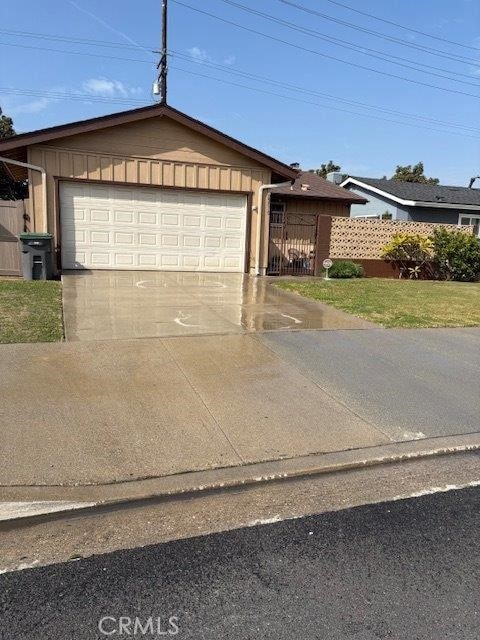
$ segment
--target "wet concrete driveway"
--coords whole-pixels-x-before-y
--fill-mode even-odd
[[[266,278],[257,278],[242,274],[224,274],[110,271],[72,272],[63,276],[65,333],[67,341],[82,341],[213,334],[225,334],[275,330],[310,329],[358,329],[370,327],[369,323],[324,305],[278,289]]]

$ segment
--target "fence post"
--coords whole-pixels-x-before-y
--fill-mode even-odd
[[[329,257],[332,222],[332,216],[328,215],[317,215],[317,226],[316,243],[315,258],[314,275],[317,276],[321,275],[323,260]]]

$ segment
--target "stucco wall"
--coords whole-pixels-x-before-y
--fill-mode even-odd
[[[54,234],[57,246],[59,242],[58,197],[55,178],[107,181],[142,185],[200,189],[205,190],[240,191],[251,194],[252,211],[246,213],[251,217],[250,266],[253,267],[255,239],[257,198],[259,185],[271,182],[271,170],[232,149],[165,117],[155,117],[147,120],[113,127],[93,133],[76,135],[44,145],[31,146],[28,150],[28,162],[44,167],[47,172],[48,211],[46,216],[42,209],[41,184],[38,172],[30,172],[30,193],[32,217],[32,227],[36,230],[47,230]],[[266,266],[267,255],[262,250],[261,262]]]

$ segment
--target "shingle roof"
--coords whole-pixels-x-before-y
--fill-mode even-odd
[[[376,188],[399,198],[407,200],[436,203],[442,203],[466,205],[478,205],[480,208],[480,189],[456,186],[436,185],[430,185],[426,184],[405,182],[389,179],[379,179],[350,176],[349,177]]]
[[[272,194],[278,194],[295,197],[300,197],[321,199],[338,200],[354,203],[362,204],[368,202],[366,199],[323,178],[312,172],[301,172],[299,176],[295,181],[292,188],[288,187],[284,187],[272,190]]]

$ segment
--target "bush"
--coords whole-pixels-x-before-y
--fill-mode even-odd
[[[432,239],[419,234],[413,234],[397,233],[392,238],[385,246],[382,252],[383,258],[396,264],[398,268],[400,278],[407,274],[409,278],[419,278],[426,270],[433,257],[434,252]]]
[[[364,274],[363,267],[360,265],[350,261],[335,261],[332,266],[329,270],[329,276],[333,278],[361,278]]]
[[[386,259],[394,261],[423,262],[431,258],[433,254],[433,244],[432,239],[426,237],[419,234],[408,234],[396,233],[383,249],[382,256]]]
[[[438,277],[449,280],[466,281],[472,281],[477,280],[480,276],[480,245],[477,237],[473,235],[469,235],[459,231],[449,231],[445,228],[435,229],[432,239],[435,257],[435,266]]]

